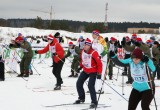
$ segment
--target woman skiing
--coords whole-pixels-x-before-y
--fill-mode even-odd
[[[130,95],[129,100],[128,110],[135,110],[139,102],[141,101],[141,104],[142,110],[150,110],[149,106],[151,102],[154,97],[155,90],[155,86],[150,74],[147,68],[149,68],[153,73],[156,70],[154,65],[151,59],[150,60],[147,56],[143,55],[142,50],[138,48],[135,48],[133,52],[131,58],[120,60],[117,57],[114,53],[115,52],[110,51],[110,56],[115,64],[121,66],[130,66],[131,70],[131,75],[134,81],[133,80],[132,86],[133,88]]]

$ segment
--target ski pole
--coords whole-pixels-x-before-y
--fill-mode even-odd
[[[156,110],[158,110],[157,107],[156,101],[155,97],[152,83],[153,79],[153,77],[152,77],[147,65],[146,66],[146,71],[148,78],[149,76],[149,81],[151,88],[154,101]]]
[[[124,75],[122,75],[122,95],[126,95],[124,93]]]
[[[105,80],[102,80],[103,82],[101,87],[99,97],[98,95],[97,106],[96,105],[95,110],[97,109],[98,104],[102,90],[104,83]]]
[[[109,83],[103,82],[107,85],[120,96],[125,100],[128,102],[128,100],[122,95],[118,92],[112,87],[108,84]]]

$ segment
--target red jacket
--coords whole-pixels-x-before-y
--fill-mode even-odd
[[[81,61],[80,65],[83,69],[85,73],[86,72],[88,74],[96,72],[100,74],[102,73],[102,63],[97,51],[93,50],[94,49],[90,49],[87,53],[85,52],[83,51],[85,50],[82,50],[81,55]],[[87,61],[83,59],[84,53],[86,54],[90,54],[89,57],[90,57],[89,60],[91,57],[91,67],[87,68],[85,65],[85,63],[83,62]]]
[[[61,59],[65,58],[64,57],[64,53],[65,55],[64,50],[60,44],[58,43],[57,39],[54,38],[53,43],[52,44],[48,44],[44,49],[40,50],[38,50],[38,54],[42,54],[47,52],[50,51],[51,53],[55,53],[58,55],[53,56],[53,58],[54,62],[58,63],[60,60]]]

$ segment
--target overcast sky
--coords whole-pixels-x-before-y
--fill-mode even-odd
[[[108,7],[108,21],[111,22],[121,22],[125,21],[138,22],[142,21],[149,22],[160,22],[160,0],[0,0],[0,18],[6,18],[4,19],[13,18],[36,18],[37,15],[43,19],[49,19],[49,14],[41,12],[31,11],[31,9],[37,9],[35,10],[45,11],[49,12],[51,5],[53,6],[54,16],[53,14],[53,19],[64,19],[80,21],[86,21],[91,22],[89,21],[96,22],[103,22],[105,18],[105,5],[108,1],[109,6]]]

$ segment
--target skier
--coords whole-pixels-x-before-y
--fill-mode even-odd
[[[65,56],[66,59],[68,57],[72,54],[74,58],[73,59],[71,66],[71,75],[68,76],[70,77],[78,77],[78,72],[79,74],[78,69],[78,68],[80,61],[80,55],[81,51],[79,47],[74,45],[73,42],[69,42],[69,48],[67,54]]]
[[[110,55],[112,59],[115,63],[116,64],[120,66],[130,66],[131,70],[131,74],[134,80],[132,84],[133,89],[132,90],[130,95],[129,100],[128,110],[135,110],[139,102],[141,101],[141,104],[142,110],[150,110],[149,107],[150,104],[154,96],[155,91],[155,87],[154,82],[150,74],[148,69],[146,68],[150,67],[149,68],[153,73],[156,69],[151,59],[150,60],[147,56],[143,55],[142,50],[139,48],[135,48],[132,53],[132,57],[127,59],[120,60],[116,57],[114,52],[110,51]]]
[[[126,84],[132,84],[133,80],[131,76],[130,69],[130,67],[124,67],[124,73],[123,71],[122,75],[127,75],[128,78],[128,82],[127,80]],[[127,36],[123,38],[122,41],[126,42],[126,46],[127,45],[131,46],[132,45],[131,42],[130,38]],[[129,52],[125,50],[125,59],[127,59],[131,57],[131,52]],[[133,37],[132,39],[134,39]],[[127,73],[128,71],[128,75]]]
[[[101,81],[101,79],[96,80],[96,85],[97,93],[99,94],[100,93],[104,93],[104,89],[103,88],[104,88],[102,84],[104,82],[102,80],[103,80],[105,79],[105,76],[107,64],[107,56],[108,50],[106,42],[103,38],[102,35],[101,37],[98,30],[93,30],[92,35],[93,40],[92,44],[92,48],[97,51],[102,61],[102,66],[103,64],[102,69],[102,79]],[[102,88],[102,91],[101,89]]]
[[[116,54],[117,52],[117,48],[118,48],[120,44],[119,43],[115,37],[111,37],[110,40],[111,41],[107,43],[109,44],[107,44],[110,52],[111,50],[115,52]],[[112,80],[113,73],[113,69],[114,63],[113,63],[111,58],[110,60],[109,54],[108,52],[108,58],[107,62],[109,62],[109,75],[108,73],[109,77],[109,80]]]
[[[85,40],[83,37],[84,36],[80,36],[78,41],[78,45],[81,50],[82,50],[84,46]]]
[[[24,56],[23,57],[20,63],[20,71],[21,73],[16,77],[29,77],[29,66],[31,63],[31,62],[33,55],[32,48],[28,41],[25,41],[20,32],[18,36],[15,40],[12,40],[12,43],[8,46],[11,48],[21,48],[23,51]]]
[[[4,52],[2,46],[0,46],[0,81],[4,81],[5,79],[5,72],[4,69],[5,71],[5,66],[3,56],[4,53],[2,52]]]
[[[83,70],[80,75],[77,81],[76,87],[77,87],[78,96],[79,96],[78,100],[75,101],[75,104],[79,104],[85,102],[85,94],[83,86],[84,82],[89,78],[88,87],[90,92],[91,100],[92,100],[91,103],[90,108],[95,108],[97,105],[97,99],[96,95],[95,86],[96,77],[98,78],[96,79],[101,79],[102,67],[102,63],[99,55],[98,52],[93,49],[92,50],[92,45],[91,40],[87,38],[85,42],[84,49],[82,50],[81,57],[81,61],[80,65]]]
[[[63,82],[61,76],[61,71],[65,60],[64,55],[64,51],[62,47],[58,42],[56,38],[54,38],[51,34],[47,37],[48,39],[48,44],[44,49],[40,50],[35,50],[35,53],[38,54],[42,54],[48,52],[49,50],[52,54],[54,65],[53,63],[53,68],[52,72],[56,78],[57,81],[56,86],[54,89],[55,90],[61,90],[61,85]]]

